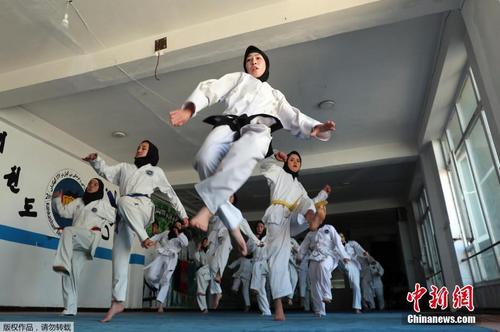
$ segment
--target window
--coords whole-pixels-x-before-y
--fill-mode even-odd
[[[443,287],[443,279],[441,266],[438,253],[432,219],[429,206],[429,202],[425,188],[423,188],[418,200],[418,225],[417,229],[422,256],[421,259],[421,263],[423,267],[428,289],[432,285],[439,287]]]
[[[461,235],[466,245],[466,257],[472,272],[474,283],[500,279],[500,177],[498,157],[494,148],[484,109],[472,70],[468,68],[463,79],[448,123],[441,139],[441,144],[457,213],[460,225]]]

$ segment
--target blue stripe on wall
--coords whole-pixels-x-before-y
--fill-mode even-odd
[[[2,240],[49,249],[56,250],[59,242],[59,238],[12,227],[0,224],[0,240]],[[112,260],[112,250],[101,247],[96,248],[95,258],[107,260]],[[144,265],[145,258],[144,255],[135,254],[131,254],[129,263],[131,264]]]

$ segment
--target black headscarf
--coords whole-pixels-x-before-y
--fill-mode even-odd
[[[291,151],[291,152],[287,154],[287,159],[284,164],[283,168],[287,173],[291,174],[294,179],[298,177],[299,173],[300,172],[293,172],[293,171],[289,169],[288,164],[288,160],[292,154],[296,155],[298,156],[300,161],[302,161],[302,159],[300,155],[297,151]]]
[[[96,178],[92,178],[98,181],[99,185],[99,187],[97,191],[93,193],[88,193],[90,192],[85,191],[83,196],[82,199],[85,205],[86,205],[93,201],[98,200],[103,198],[104,194],[104,186],[103,182],[100,179]]]
[[[208,240],[206,237],[202,239],[201,242],[201,249],[206,253],[208,249],[208,242],[206,248],[204,245],[203,247],[203,242],[206,240]]]
[[[266,236],[266,228],[264,228],[264,231],[260,234],[255,234],[258,239],[261,240]],[[260,223],[264,225],[265,227],[265,225],[262,221],[258,221],[260,222],[257,222],[257,226]]]
[[[134,160],[134,164],[139,168],[145,165],[150,164],[153,166],[157,166],[159,159],[159,153],[157,147],[152,143],[148,140],[143,140],[141,144],[145,142],[149,144],[148,152],[146,156],[144,157],[137,158],[137,156]]]
[[[169,230],[169,232],[167,236],[168,240],[170,240],[177,237],[178,236],[177,233],[176,229],[174,225],[172,225]]]
[[[270,65],[269,60],[267,56],[263,51],[256,47],[252,45],[251,45],[246,49],[243,61],[243,67],[245,72],[247,73],[246,65],[246,61],[247,57],[250,53],[259,53],[263,58],[266,64],[266,68],[264,72],[258,79],[262,81],[263,82],[267,81],[269,77],[269,69]]]

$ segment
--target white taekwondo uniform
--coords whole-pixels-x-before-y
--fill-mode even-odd
[[[53,266],[63,266],[70,274],[62,273],[63,302],[65,309],[63,313],[69,315],[76,315],[77,311],[77,294],[79,277],[85,261],[93,258],[97,247],[101,238],[101,230],[105,224],[115,223],[116,211],[110,204],[107,197],[93,201],[85,205],[82,199],[78,198],[66,205],[62,205],[61,198],[57,197],[52,200],[52,205],[58,214],[64,218],[73,219],[72,226],[65,227],[61,235]]]
[[[233,280],[232,291],[237,292],[241,284],[241,288],[245,306],[250,307],[250,296],[249,294],[251,277],[252,275],[252,264],[251,260],[245,257],[240,257],[233,262],[228,266],[231,270],[239,266],[238,270],[233,274]]]
[[[369,268],[371,272],[372,278],[372,288],[377,301],[378,309],[383,310],[385,306],[383,284],[381,278],[384,274],[384,270],[380,263],[373,258],[369,265]]]
[[[248,179],[257,163],[266,157],[272,137],[270,126],[276,124],[278,119],[284,129],[290,131],[292,135],[305,138],[310,136],[312,129],[321,123],[309,117],[290,105],[281,92],[273,88],[266,82],[262,82],[250,75],[242,72],[237,72],[225,75],[219,79],[213,79],[201,82],[187,99],[185,104],[191,101],[195,106],[194,117],[204,108],[219,102],[223,102],[226,108],[223,115],[256,117],[240,128],[238,135],[239,139],[235,140],[235,132],[227,125],[222,125],[214,128],[205,140],[196,157],[194,166],[197,171],[201,180],[195,187],[198,193],[210,211],[219,215],[228,229],[235,229],[242,219],[241,212],[228,201],[229,197],[237,191]],[[320,133],[319,140],[329,140],[330,132]]]
[[[268,158],[260,164],[261,170],[267,181],[270,189],[271,204],[266,210],[262,220],[266,225],[267,232],[269,276],[272,298],[275,299],[285,297],[293,293],[292,287],[290,281],[288,266],[291,250],[291,232],[300,233],[308,227],[304,216],[309,209],[316,213],[315,202],[309,198],[307,193],[301,183],[284,169],[273,162],[274,158]],[[319,197],[329,196],[322,190],[318,196]]]
[[[166,194],[168,200],[176,211],[181,219],[188,218],[185,210],[161,168],[148,164],[138,168],[133,164],[123,162],[113,166],[109,166],[98,156],[95,160],[90,161],[90,165],[102,176],[119,187],[121,197],[117,201],[119,219],[117,223],[114,237],[112,259],[113,268],[112,287],[112,296],[115,301],[125,301],[126,297],[128,280],[129,262],[134,234],[138,236],[141,243],[148,238],[145,228],[154,218],[154,205],[149,197],[156,188]]]
[[[211,220],[209,230],[208,240],[209,244],[209,248],[207,251],[208,261],[211,276],[210,285],[210,294],[222,294],[222,289],[220,284],[214,280],[218,271],[222,278],[232,247],[228,230],[224,225],[218,216],[214,216]],[[252,231],[246,219],[243,219],[239,225],[240,231],[254,241],[260,242]]]
[[[313,311],[321,316],[326,315],[325,304],[323,301],[332,301],[331,284],[331,275],[333,270],[337,267],[339,260],[349,258],[343,246],[339,235],[332,225],[324,225],[317,230],[308,233],[305,238],[300,247],[298,256],[301,260],[305,255],[309,255],[309,273]]]
[[[298,267],[296,262],[296,258],[298,253],[299,247],[300,247],[297,241],[293,238],[291,238],[291,251],[288,268],[289,266],[290,281],[292,288],[292,292],[288,297],[289,299],[293,299],[293,298],[298,281]]]
[[[188,238],[182,233],[176,237],[169,240],[168,235],[169,231],[166,231],[151,237],[151,240],[156,241],[160,245],[157,249],[158,256],[145,268],[146,272],[145,278],[148,283],[159,290],[157,296],[157,300],[162,303],[166,303],[165,302],[171,282],[172,275],[175,270],[178,260],[178,253],[184,248],[188,246]]]
[[[288,266],[291,251],[290,232],[290,226],[291,216],[295,211],[300,201],[309,199],[309,203],[308,207],[315,210],[313,202],[308,198],[307,193],[300,182],[290,174],[284,171],[283,168],[274,163],[268,157],[261,165],[261,170],[267,181],[270,188],[271,205],[266,210],[262,220],[266,226],[267,232],[269,276],[270,286],[273,299],[285,297],[292,293],[292,287],[290,281]]]
[[[260,246],[255,241],[250,239],[247,241],[248,251],[253,254],[252,261],[252,274],[250,288],[257,292],[257,302],[262,315],[267,316],[271,316],[271,314],[266,287],[269,269],[268,268],[268,261],[266,243],[266,237],[263,237],[261,241],[265,246]]]
[[[345,245],[345,249],[349,256],[350,262],[346,266],[341,265],[348,276],[349,282],[353,292],[352,308],[355,309],[361,310],[361,298],[360,275],[362,267],[362,262],[360,261],[366,258],[363,254],[366,251],[355,241],[348,241]]]
[[[197,263],[199,267],[196,272],[197,290],[197,302],[199,307],[201,311],[207,310],[206,295],[206,291],[211,278],[210,268],[208,262],[208,247],[206,252],[202,250],[197,250],[194,254],[194,259]]]

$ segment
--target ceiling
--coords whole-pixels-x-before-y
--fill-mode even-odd
[[[19,106],[118,161],[131,160],[138,142],[147,137],[160,148],[160,164],[190,210],[194,211],[199,203],[191,188],[198,178],[191,167],[193,157],[210,128],[202,123],[203,117],[223,111],[220,107],[209,108],[182,128],[171,128],[167,122],[168,112],[180,106],[199,81],[242,70],[242,53],[247,45],[254,44],[266,50],[270,58],[270,84],[284,93],[290,103],[318,120],[334,119],[337,129],[329,142],[295,139],[283,130],[274,135],[273,146],[283,151],[298,150],[303,156],[303,183],[312,194],[328,182],[334,186],[332,201],[338,203],[337,213],[342,213],[372,207],[388,208],[404,204],[418,155],[417,137],[422,123],[421,118],[433,71],[444,20],[448,11],[458,8],[459,1],[443,0],[315,1],[307,2],[291,0],[262,1],[171,0],[119,1],[75,0],[68,6],[69,28],[60,24],[67,8],[66,1],[52,0],[43,1],[0,1],[0,42],[5,46],[0,53],[0,108]],[[267,188],[262,178],[256,177],[242,188],[240,202],[243,211],[259,213],[268,205]],[[153,40],[166,35],[169,47],[159,59],[158,81],[153,75],[156,59],[152,50]],[[334,99],[334,109],[322,110],[317,105],[323,99]],[[127,133],[126,137],[118,139],[110,135],[117,130]]]

